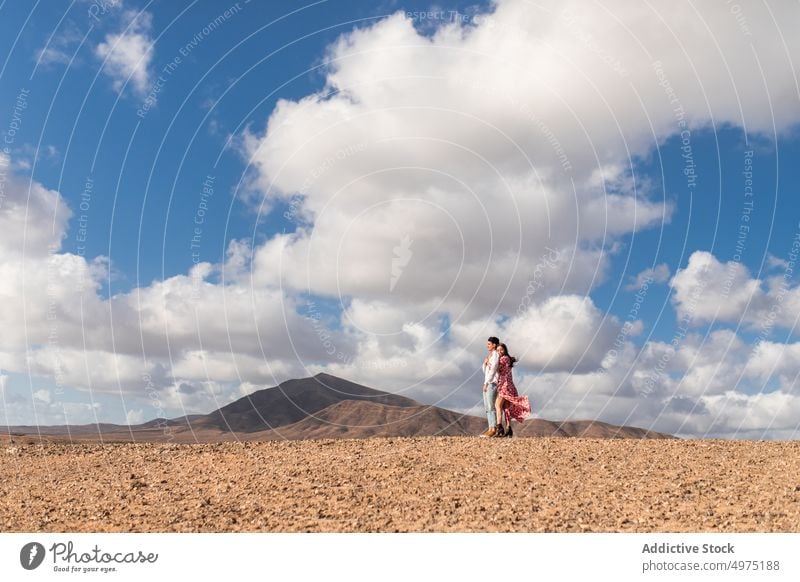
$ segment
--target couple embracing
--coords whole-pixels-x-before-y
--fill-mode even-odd
[[[513,431],[511,427],[511,420],[523,421],[531,412],[528,396],[519,396],[513,381],[512,369],[517,359],[509,355],[507,346],[499,341],[497,337],[488,337],[487,344],[488,354],[484,361],[482,368],[484,375],[483,393],[484,403],[489,428],[480,437],[513,437]]]

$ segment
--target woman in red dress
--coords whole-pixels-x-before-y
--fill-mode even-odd
[[[496,408],[498,423],[495,436],[501,437],[503,436],[510,437],[514,434],[511,425],[511,419],[521,422],[531,413],[531,407],[527,396],[519,396],[513,381],[512,369],[517,358],[509,356],[507,346],[501,343],[497,348],[499,359],[497,372],[498,378]]]

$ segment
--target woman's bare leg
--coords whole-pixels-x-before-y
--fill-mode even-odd
[[[502,396],[498,395],[496,399],[495,405],[497,418],[497,423],[502,426],[506,426],[505,425],[503,414],[503,410],[506,403]]]

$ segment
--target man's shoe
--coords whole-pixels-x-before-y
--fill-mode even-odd
[[[480,437],[494,437],[496,433],[496,427],[492,427],[480,435]]]

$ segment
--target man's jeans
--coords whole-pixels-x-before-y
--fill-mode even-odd
[[[483,393],[484,404],[487,417],[488,424],[490,428],[495,427],[497,423],[497,420],[495,408],[495,404],[497,393],[497,384],[491,382]]]

